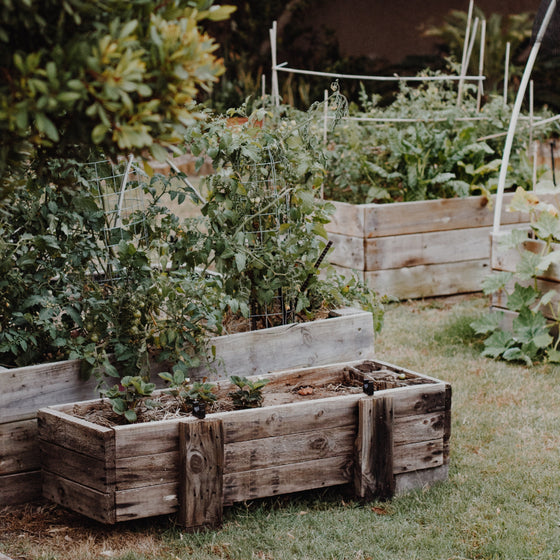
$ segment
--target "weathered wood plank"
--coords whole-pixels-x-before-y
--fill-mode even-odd
[[[63,477],[69,480],[102,492],[106,491],[107,487],[114,483],[115,474],[112,465],[107,465],[105,458],[101,459],[92,457],[70,449],[64,449],[59,446],[42,440],[40,444],[41,450],[41,462],[42,468],[50,472],[56,472],[58,476]]]
[[[190,530],[221,526],[223,511],[224,440],[222,422],[215,419],[206,419],[198,422],[182,422],[179,429],[180,439],[180,462],[181,466],[178,523]]]
[[[94,395],[95,380],[84,381],[79,378],[79,361],[73,360],[4,370],[0,371],[0,423],[33,418],[39,408],[51,405],[83,400],[90,398]]]
[[[354,204],[335,201],[329,201],[335,206],[335,211],[329,223],[325,227],[329,233],[340,234],[347,236],[360,237],[364,238],[365,228],[365,214],[367,205]]]
[[[443,446],[443,461],[444,465],[449,465],[450,457],[450,446],[451,434],[452,418],[451,414],[452,400],[452,388],[450,384],[446,384],[445,391],[446,404],[445,409],[444,423]]]
[[[366,241],[363,236],[363,234],[358,237],[333,233],[328,233],[328,239],[333,242],[332,249],[328,256],[329,262],[346,268],[358,270],[366,270]]]
[[[180,469],[179,446],[175,451],[145,455],[122,457],[117,456],[116,461],[116,485],[117,491],[121,491],[136,488],[160,485],[175,482],[179,479]],[[150,450],[150,439],[143,448]]]
[[[490,251],[490,230],[486,228],[473,228],[461,230],[453,230],[442,232],[421,233],[368,239],[365,246],[365,270],[372,271],[426,265],[489,259]]]
[[[436,440],[395,446],[393,452],[394,470],[394,474],[409,472],[436,467],[443,465],[443,438]]]
[[[63,506],[71,509],[103,523],[112,524],[116,522],[114,506],[114,492],[108,493],[97,491],[53,474],[43,469],[42,475],[43,489],[43,496]]]
[[[345,484],[352,480],[352,469],[353,461],[346,456],[341,456],[281,466],[224,475],[224,505],[229,505],[236,502],[330,486]]]
[[[418,386],[412,386],[407,388],[408,390],[399,395],[398,399],[394,399],[394,415],[396,419],[403,417],[425,414],[443,411],[446,409],[445,389],[446,384],[439,382],[432,384],[426,384]]]
[[[48,415],[43,411],[39,411],[37,416],[40,440],[53,443],[64,442],[64,447],[71,450],[79,448],[82,453],[104,461],[109,453],[114,457],[114,429],[95,425],[76,417],[70,417],[50,407]]]
[[[40,465],[38,449],[38,438],[37,421],[33,419],[16,422],[0,424],[0,475],[11,474],[39,469]]]
[[[354,449],[354,491],[356,496],[361,499],[365,499],[369,500],[373,498],[376,490],[376,483],[374,467],[374,457],[375,451],[374,446],[375,420],[374,399],[363,399],[358,403],[359,409],[358,422],[358,426]]]
[[[413,416],[401,417],[394,420],[393,434],[395,446],[411,443],[415,443],[443,438],[445,422],[445,412],[440,412]]]
[[[394,490],[393,461],[393,399],[389,396],[384,397],[377,395],[375,397],[361,400],[359,404],[359,417],[358,432],[355,447],[354,486],[356,494],[360,498],[370,500],[375,497],[386,499],[392,497]]]
[[[177,512],[179,507],[178,497],[179,493],[179,482],[151,486],[115,492],[116,514],[116,520],[119,522],[154,516],[165,515],[171,514]]]
[[[283,465],[293,463],[295,459],[300,462],[344,455],[351,456],[356,435],[356,429],[352,426],[341,428],[323,429],[297,433],[296,434],[227,444],[225,448],[225,461],[224,472],[228,474]]]
[[[232,413],[220,413],[215,415],[223,420],[225,444],[263,438],[299,433],[319,428],[324,429],[339,427],[355,426],[357,419],[357,402],[362,398],[362,394],[357,394],[297,403],[289,405],[280,405],[254,410],[243,410]]]
[[[403,299],[425,297],[431,297],[463,293],[480,292],[482,280],[489,274],[489,257],[477,260],[442,264],[423,265],[393,269],[364,272],[363,280],[382,295],[391,295]]]
[[[122,426],[118,426],[115,430],[115,441],[116,455],[121,459],[143,455],[151,455],[177,452],[179,441],[179,428],[177,419],[164,420],[155,422]]]
[[[413,233],[421,233],[478,227],[490,227],[493,223],[493,205],[488,204],[487,198],[479,195],[474,197],[407,202],[392,204],[374,204],[364,205],[365,216],[364,227],[367,236],[386,236]],[[505,194],[502,215],[502,224],[526,222],[529,217],[520,213],[511,213],[506,211],[513,194]]]
[[[215,362],[201,366],[191,372],[191,378],[209,376],[214,380],[226,378],[232,375],[248,376],[253,375],[266,375],[269,371],[354,360],[371,356],[374,351],[374,337],[372,314],[357,310],[355,315],[347,315],[314,321],[313,323],[299,323],[275,327],[269,329],[244,333],[238,333],[214,338],[210,340],[209,345],[214,347],[218,358]],[[241,347],[245,352],[239,352]]]
[[[438,467],[397,474],[395,477],[395,495],[400,495],[413,490],[418,490],[432,485],[438,482],[445,482],[448,478],[449,470],[449,466],[445,464],[439,467]]]
[[[41,495],[41,471],[35,469],[34,471],[4,475],[0,476],[0,507],[23,504],[40,499]]]

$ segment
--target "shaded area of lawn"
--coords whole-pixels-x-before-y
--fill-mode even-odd
[[[560,368],[548,366],[525,367],[479,358],[480,342],[474,338],[467,324],[484,311],[487,302],[480,296],[419,301],[392,305],[387,310],[385,327],[377,342],[378,358],[451,382],[453,389],[453,410],[450,477],[447,483],[401,496],[387,503],[360,504],[339,489],[241,504],[226,510],[224,527],[219,531],[190,535],[175,527],[172,518],[159,518],[107,528],[53,506],[36,505],[9,512],[0,512],[0,551],[15,559],[70,560],[115,558],[120,560],[251,559],[283,560],[438,559],[557,559],[560,547]]]

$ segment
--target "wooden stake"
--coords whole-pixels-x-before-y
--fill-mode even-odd
[[[223,511],[223,484],[224,450],[223,425],[221,419],[206,419],[194,422],[190,421],[181,422],[179,426],[181,478],[179,494],[179,508],[178,523],[191,531],[221,526]]]
[[[373,397],[360,400],[359,405],[358,433],[355,448],[355,468],[354,485],[356,494],[359,498],[370,500],[374,498],[389,499],[394,495],[395,487],[395,479],[393,473],[393,401],[391,397]]]

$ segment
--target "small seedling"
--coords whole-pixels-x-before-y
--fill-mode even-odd
[[[237,391],[231,392],[227,395],[233,400],[234,407],[237,409],[256,408],[262,406],[263,399],[262,390],[271,380],[265,379],[260,379],[253,382],[245,377],[231,376],[230,379],[232,383],[238,387]]]
[[[216,385],[205,381],[191,383],[189,378],[185,376],[184,372],[179,370],[173,373],[164,372],[159,374],[160,377],[170,384],[168,392],[176,398],[184,412],[192,412],[196,415],[194,409],[196,405],[204,405],[205,409],[218,399],[215,393]]]
[[[133,423],[138,420],[137,410],[139,405],[142,404],[148,408],[152,408],[156,405],[155,401],[149,399],[155,388],[155,384],[147,382],[140,376],[126,376],[121,379],[120,385],[115,385],[111,388],[104,391],[103,395],[110,401],[114,412],[125,417],[128,422]]]

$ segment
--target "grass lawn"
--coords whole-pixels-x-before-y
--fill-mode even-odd
[[[223,529],[191,536],[174,525],[173,518],[150,519],[107,528],[54,506],[38,504],[10,511],[0,510],[0,551],[14,559],[69,560],[187,560],[233,559],[238,560],[370,560],[560,559],[560,368],[548,366],[530,368],[479,358],[480,343],[473,338],[467,324],[484,311],[487,300],[478,297],[438,299],[391,305],[387,310],[385,327],[377,342],[378,358],[451,382],[453,391],[450,481],[396,498],[390,502],[362,504],[352,500],[344,491],[334,489],[248,503],[226,509]]]

